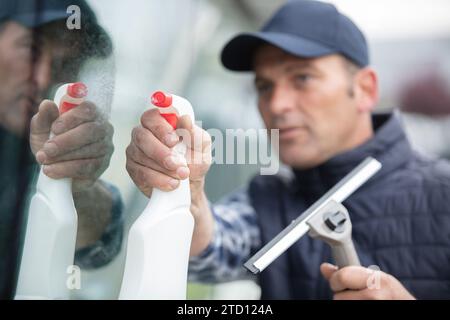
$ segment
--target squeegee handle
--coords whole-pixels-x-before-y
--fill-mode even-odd
[[[320,239],[329,245],[331,249],[335,264],[340,268],[353,265],[357,267],[361,265],[352,240],[352,226],[347,209],[341,204],[341,203],[331,200],[323,206],[307,223],[309,225],[310,229],[309,235],[313,238]]]
[[[331,245],[332,254],[336,264],[340,268],[348,266],[361,266],[360,261],[355,249],[351,238],[335,245]]]

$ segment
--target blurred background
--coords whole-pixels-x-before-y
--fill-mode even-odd
[[[197,119],[202,121],[203,128],[217,128],[223,130],[227,128],[263,128],[257,112],[251,74],[229,72],[222,67],[218,55],[226,41],[239,32],[256,30],[285,0],[88,0],[100,23],[112,38],[114,56],[107,61],[93,62],[84,67],[81,80],[94,85],[99,83],[98,64],[108,76],[110,107],[106,108],[115,129],[114,140],[115,150],[109,167],[102,177],[120,189],[124,202],[128,227],[144,208],[148,200],[137,190],[125,170],[125,150],[129,142],[132,128],[137,125],[141,114],[150,107],[149,98],[152,92],[161,89],[186,97],[194,107]],[[439,156],[450,158],[450,0],[332,0],[335,5],[355,21],[367,36],[371,50],[371,62],[380,75],[381,99],[376,112],[396,111],[401,115],[409,138],[416,149],[432,157]],[[95,271],[83,272],[82,287],[74,297],[82,299],[116,299],[119,291],[125,253],[123,249],[120,256],[108,265]],[[206,191],[211,201],[216,201],[233,189],[245,184],[258,170],[258,165],[218,165],[213,165],[207,177]],[[258,299],[259,287],[253,281],[241,281],[236,283],[213,285],[189,284],[189,299]]]
[[[198,119],[202,119],[204,128],[249,128],[262,127],[255,105],[255,97],[250,74],[229,72],[222,67],[219,60],[219,54],[224,43],[236,33],[244,31],[255,31],[285,0],[166,0],[156,1],[136,0],[126,1],[96,0],[90,2],[97,12],[100,22],[112,36],[115,48],[116,78],[111,120],[116,130],[114,138],[116,150],[105,177],[120,187],[125,200],[130,222],[141,212],[147,200],[139,193],[123,170],[125,163],[124,150],[129,142],[131,128],[138,123],[139,115],[149,107],[149,94],[156,89],[164,89],[186,97],[194,106]],[[450,0],[335,0],[331,2],[355,21],[365,33],[370,44],[372,65],[380,74],[381,100],[376,112],[385,112],[395,110],[401,114],[409,137],[415,148],[428,155],[450,157],[450,18]],[[245,165],[213,165],[207,179],[207,194],[213,202],[231,190],[246,183],[257,170],[257,166]],[[189,298],[258,298],[258,288],[251,281],[213,286],[190,285]],[[112,273],[120,269],[120,258],[108,267]],[[110,282],[111,290],[102,294],[112,294],[117,285]]]

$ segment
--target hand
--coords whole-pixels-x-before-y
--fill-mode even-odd
[[[55,179],[68,178],[73,178],[73,193],[81,192],[92,186],[99,177],[107,168],[114,148],[112,143],[113,129],[112,125],[104,119],[94,104],[90,102],[85,102],[61,115],[55,103],[49,100],[45,100],[40,104],[38,113],[34,115],[31,121],[30,136],[30,145],[38,163],[43,164],[43,172],[48,176]],[[50,131],[54,133],[54,137],[49,139]]]
[[[127,171],[134,182],[143,193],[149,197],[154,187],[168,192],[178,187],[180,180],[189,178],[192,187],[191,191],[199,186],[203,186],[205,176],[210,166],[211,160],[211,139],[208,133],[192,123],[189,117],[185,116],[179,119],[176,131],[172,128],[156,109],[150,109],[141,116],[141,125],[133,129],[131,142],[126,151],[127,159]],[[173,154],[171,149],[179,142],[179,134],[183,136],[183,140],[187,146],[186,156],[187,164]]]
[[[376,271],[366,268],[358,266],[350,266],[339,269],[335,266],[328,263],[323,263],[320,267],[321,272],[325,279],[328,280],[331,288],[334,293],[334,300],[408,300],[415,299],[403,286],[397,279],[392,276],[381,271]]]
[[[190,178],[191,204],[190,210],[194,218],[195,224],[191,245],[190,255],[194,256],[203,251],[212,240],[214,227],[214,220],[204,190],[205,175],[209,169],[211,161],[211,139],[208,133],[192,123],[189,117],[185,116],[178,120],[177,131],[161,116],[157,109],[150,109],[141,116],[141,125],[133,129],[131,142],[126,151],[127,162],[126,167],[130,176],[139,189],[147,196],[151,196],[153,188],[169,191],[178,187],[180,180]],[[179,157],[175,157],[171,150],[180,140],[180,135],[187,147],[186,154],[186,161],[182,161]]]

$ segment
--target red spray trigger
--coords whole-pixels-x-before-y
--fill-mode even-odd
[[[87,86],[83,83],[81,82],[77,82],[69,85],[67,89],[67,94],[72,97],[75,98],[85,98],[88,92]]]
[[[177,128],[177,124],[178,118],[176,114],[174,113],[164,113],[160,115],[163,117],[164,117],[167,122],[175,129]]]
[[[72,109],[77,106],[79,105],[67,102],[62,102],[61,106],[60,107],[60,113],[61,115],[66,112]]]
[[[171,106],[172,102],[172,96],[169,94],[165,94],[165,93],[161,91],[158,91],[154,93],[151,98],[152,104],[153,104],[158,107],[165,108]]]
[[[70,84],[67,88],[67,95],[73,98],[78,99],[83,98],[87,95],[88,91],[87,87],[84,83],[80,82]],[[62,114],[68,111],[77,106],[78,106],[78,104],[72,103],[65,101],[61,103],[60,110],[60,114]]]
[[[154,105],[161,108],[166,108],[171,106],[172,104],[172,96],[161,91],[157,91],[152,95],[151,100]],[[168,123],[176,130],[178,118],[176,114],[174,113],[161,113],[161,116],[165,118]]]

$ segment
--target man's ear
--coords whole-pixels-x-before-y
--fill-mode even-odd
[[[358,110],[361,112],[368,112],[372,111],[378,102],[379,97],[378,78],[376,71],[370,67],[366,67],[356,72],[354,79],[354,86],[355,98],[357,102]]]

